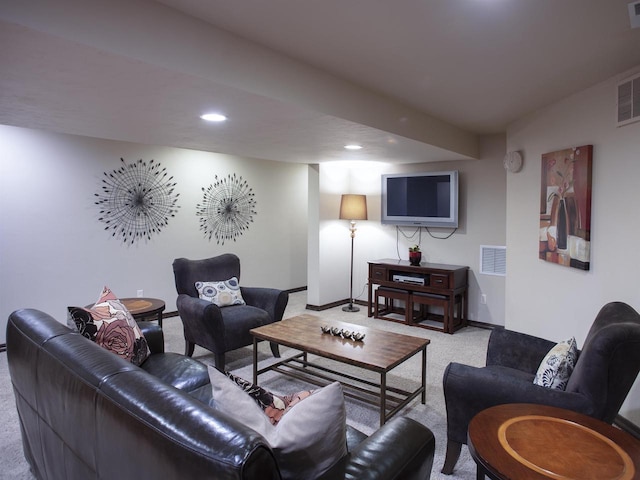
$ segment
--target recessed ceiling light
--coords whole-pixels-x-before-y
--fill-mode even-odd
[[[345,145],[344,148],[350,150],[359,150],[363,148],[361,145],[355,144],[347,144],[349,145]]]
[[[208,121],[215,122],[219,122],[226,121],[227,117],[224,115],[216,113],[208,113],[210,114],[205,114],[200,117],[202,119]]]

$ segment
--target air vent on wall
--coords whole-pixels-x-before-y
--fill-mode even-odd
[[[640,28],[640,1],[636,2],[628,3],[628,9],[630,18],[631,28]]]
[[[640,73],[617,84],[617,125],[620,126],[635,122],[640,120]]]
[[[480,273],[490,275],[506,276],[506,246],[496,246],[480,245]]]

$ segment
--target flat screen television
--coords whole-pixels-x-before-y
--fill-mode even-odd
[[[382,184],[381,197],[382,201],[381,220],[383,224],[410,226],[445,227],[458,227],[458,171],[442,171],[440,172],[433,172],[402,174],[390,174],[382,175]]]

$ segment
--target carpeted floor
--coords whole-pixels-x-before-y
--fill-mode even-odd
[[[333,319],[431,339],[427,352],[427,395],[426,404],[422,405],[419,398],[413,400],[408,407],[398,414],[413,418],[429,427],[436,437],[436,453],[431,479],[442,480],[476,479],[475,465],[465,445],[453,475],[445,476],[440,473],[444,457],[446,441],[446,417],[442,387],[442,374],[449,362],[454,361],[471,365],[484,365],[489,330],[468,327],[451,335],[367,317],[364,306],[358,313],[344,312],[338,307],[320,312],[305,310],[307,292],[298,292],[291,295],[284,318],[305,313],[328,319]],[[6,353],[0,353],[0,427],[3,433],[0,437],[0,479],[34,479],[23,456],[18,420],[7,367]],[[375,407],[347,398],[347,415],[349,424],[368,434],[375,430],[379,423],[379,413]],[[414,389],[420,382],[420,356],[416,356],[393,370],[388,376],[388,385]],[[252,347],[246,347],[227,354],[227,369],[246,379],[252,379]],[[276,393],[284,394],[301,390],[302,383],[276,373],[271,372],[260,377],[260,385]],[[164,319],[165,344],[167,351],[183,353],[184,343],[181,323],[178,316]],[[261,366],[274,361],[267,343],[263,341],[259,346],[259,359]],[[197,346],[193,357],[213,365],[213,355]],[[294,351],[281,347],[282,356],[292,355]]]

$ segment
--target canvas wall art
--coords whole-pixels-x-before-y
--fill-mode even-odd
[[[546,261],[583,270],[589,270],[590,266],[591,195],[592,165],[593,145],[585,145],[548,153],[542,155],[539,244],[539,258]]]

